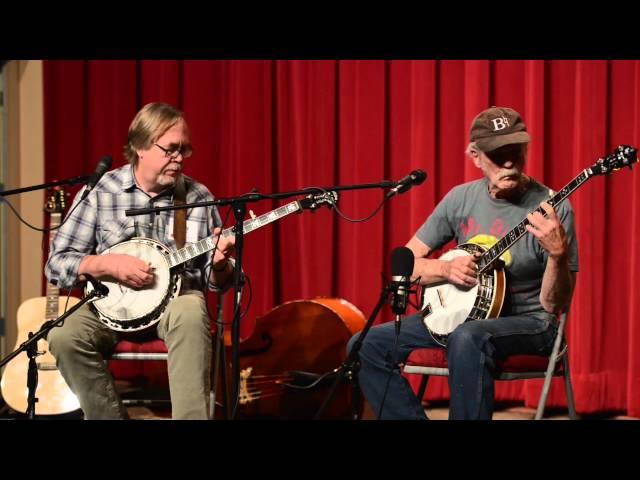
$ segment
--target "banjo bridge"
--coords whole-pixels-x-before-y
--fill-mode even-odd
[[[441,289],[436,289],[436,290],[440,304],[443,308],[446,308],[445,301],[444,303],[443,295]]]

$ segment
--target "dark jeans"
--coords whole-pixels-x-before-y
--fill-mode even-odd
[[[493,414],[495,360],[516,354],[522,354],[546,356],[550,354],[557,331],[555,315],[540,313],[524,316],[510,316],[487,320],[468,321],[455,329],[449,336],[447,344],[447,354],[449,370],[450,404],[449,419],[491,419]],[[442,348],[430,335],[420,316],[416,314],[402,319],[396,359],[392,357],[396,335],[394,322],[385,323],[371,328],[365,338],[359,353],[361,365],[359,372],[359,381],[363,393],[376,415],[379,411],[388,377],[391,374],[381,419],[426,420],[421,401],[413,392],[408,382],[403,378],[396,364],[404,362],[412,350],[420,348]],[[360,334],[356,334],[350,340],[347,347],[349,352]]]

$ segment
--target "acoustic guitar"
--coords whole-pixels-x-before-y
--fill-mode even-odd
[[[35,395],[38,400],[35,406],[35,415],[59,415],[74,412],[80,408],[77,398],[71,391],[57,368],[55,359],[49,351],[46,340],[40,339],[37,346],[38,356],[36,360],[38,371],[38,382]],[[60,301],[58,287],[48,282],[45,297],[31,298],[22,303],[17,312],[18,335],[14,350],[27,340],[30,332],[36,333],[45,321],[54,320],[65,312],[66,296]],[[26,353],[21,353],[6,365],[0,384],[2,395],[8,406],[16,412],[26,413],[28,402],[27,378],[29,359]],[[50,227],[57,227],[61,222],[61,218],[65,208],[65,191],[59,187],[53,191],[44,208],[50,215]],[[79,298],[69,297],[67,309],[78,303]],[[57,230],[53,230],[48,233],[50,245]]]

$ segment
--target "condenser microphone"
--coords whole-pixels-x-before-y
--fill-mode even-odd
[[[420,169],[412,171],[409,175],[404,177],[395,183],[394,187],[386,194],[386,198],[389,198],[397,194],[406,192],[408,190],[413,186],[422,184],[425,180],[427,176],[426,172]]]
[[[99,162],[93,175],[89,179],[86,186],[82,196],[82,200],[84,200],[94,188],[97,184],[103,175],[111,168],[112,162],[112,156],[104,156]]]
[[[413,252],[408,247],[398,247],[392,251],[391,258],[391,287],[393,295],[391,306],[393,312],[398,316],[403,315],[406,311],[411,283],[411,276],[413,272],[415,259]]]

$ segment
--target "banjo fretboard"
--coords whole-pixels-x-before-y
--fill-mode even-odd
[[[216,236],[209,236],[195,243],[188,245],[181,249],[171,253],[169,256],[170,267],[174,267],[186,262],[196,257],[214,249],[216,245]],[[243,231],[245,234],[253,231],[266,225],[274,222],[290,214],[300,211],[301,207],[299,201],[295,201],[257,217],[247,220],[243,224]],[[222,231],[221,236],[224,237],[235,235],[234,227],[230,227]]]
[[[483,254],[478,264],[480,273],[484,272],[491,267],[494,262],[510,247],[527,233],[526,226],[530,223],[526,217],[523,221],[518,224]],[[563,188],[549,199],[547,202],[554,208],[567,198],[593,175],[590,169],[585,169]],[[533,211],[541,213],[546,216],[546,212],[540,207]]]

